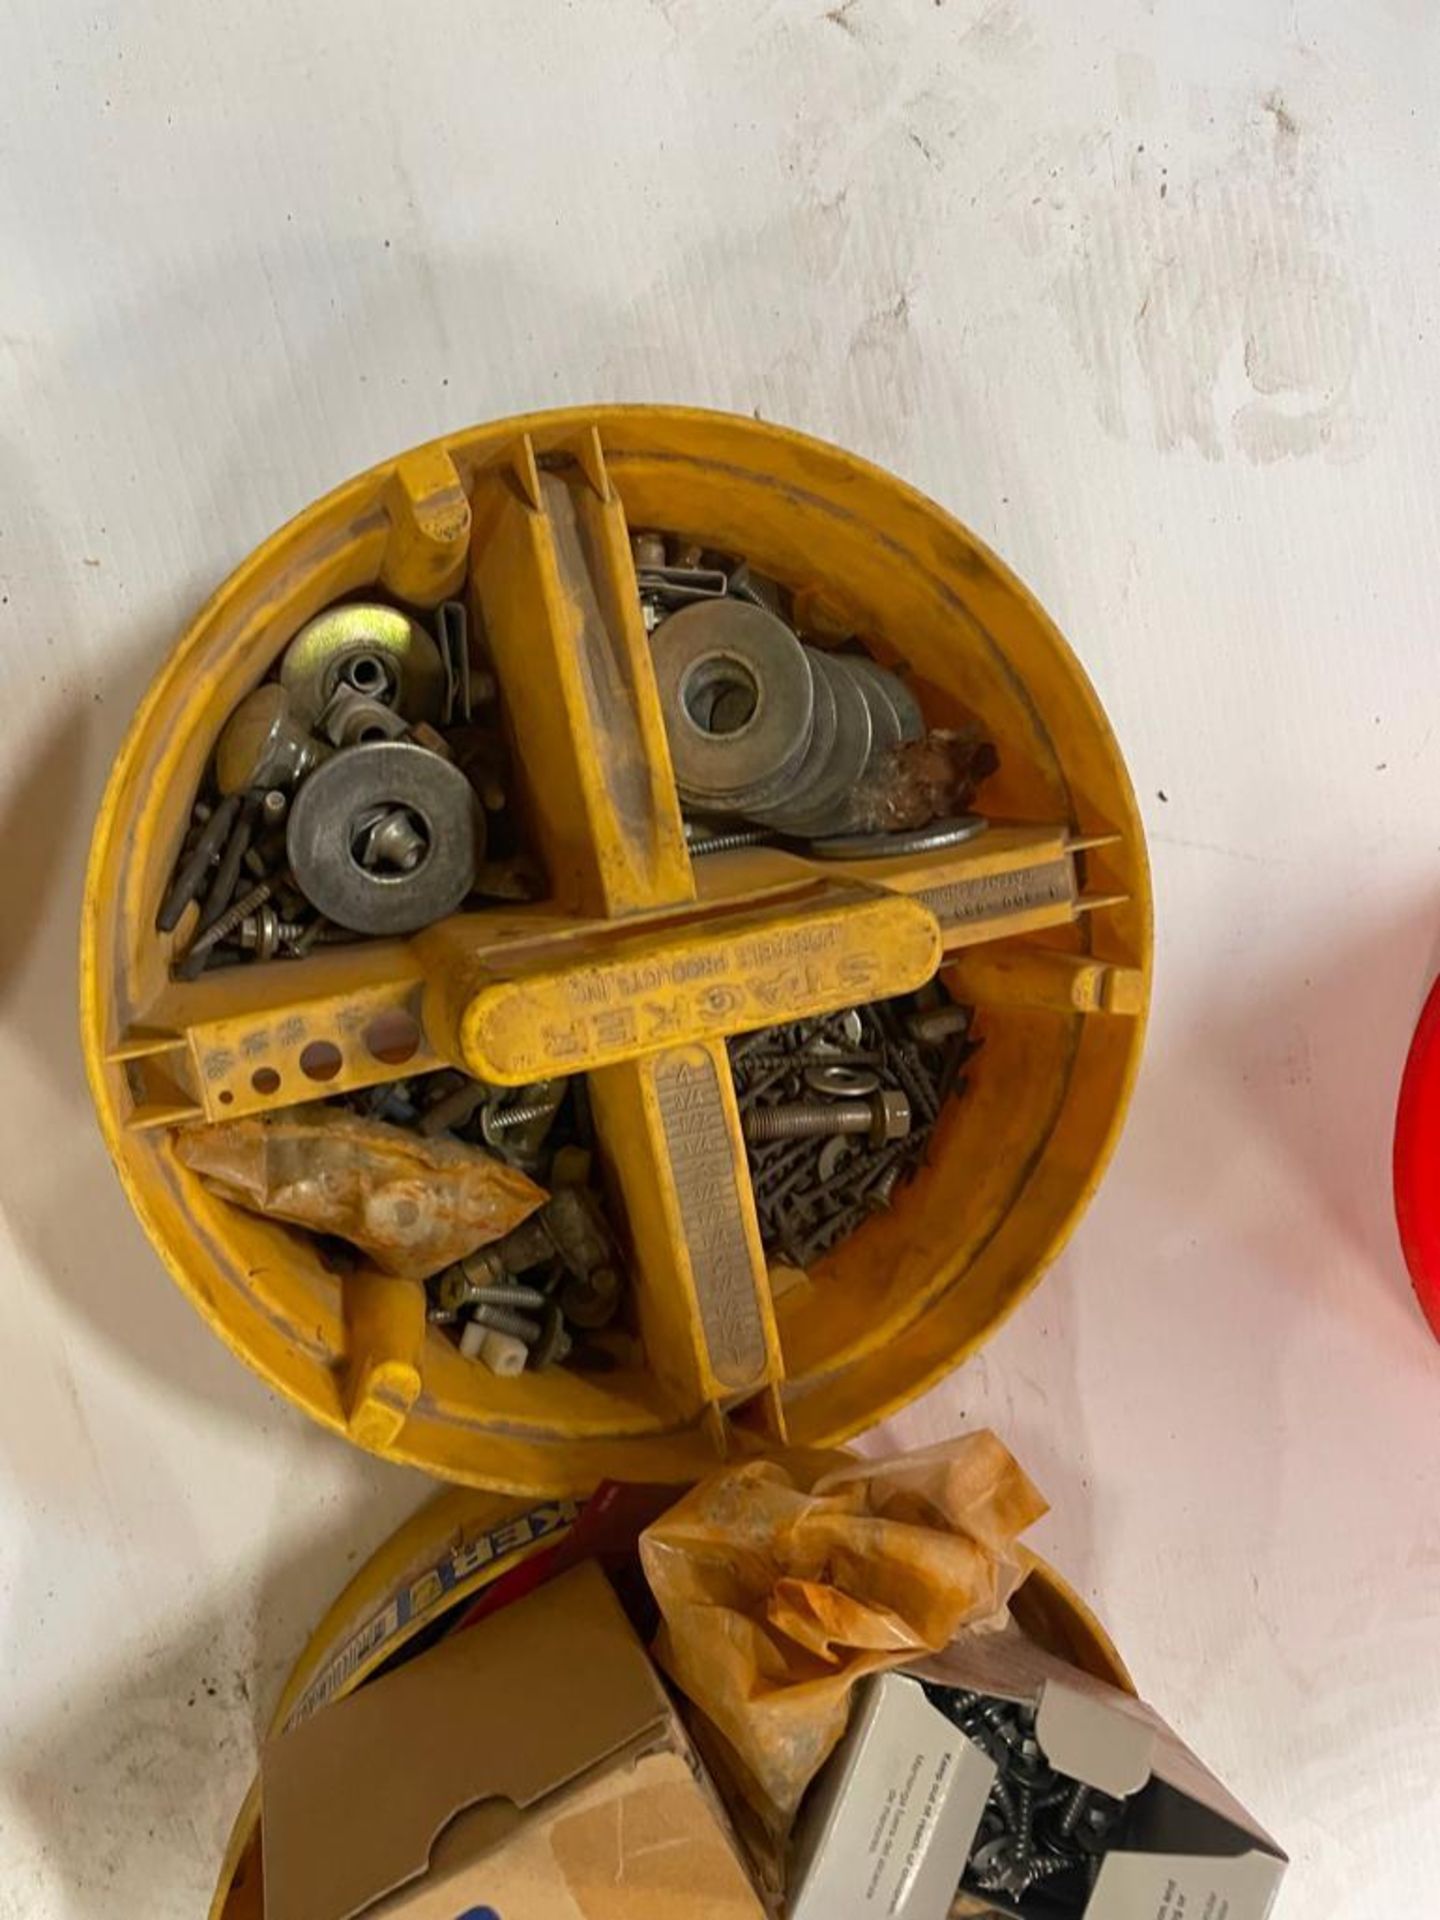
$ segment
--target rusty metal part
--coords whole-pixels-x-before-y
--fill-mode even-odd
[[[471,889],[484,846],[484,819],[472,787],[457,768],[411,743],[385,741],[352,747],[339,752],[304,783],[292,807],[287,832],[288,861],[299,887],[318,910],[334,923],[361,933],[391,935],[413,932],[457,910]],[[366,868],[355,843],[356,825],[376,808],[405,810],[422,827],[427,844],[424,856],[410,871],[391,873]]]
[[[979,785],[998,769],[998,755],[975,727],[933,731],[920,740],[902,742],[875,756],[855,794],[853,814],[855,832],[894,832],[926,827],[932,822],[969,813]]]
[[[442,721],[447,678],[439,649],[420,623],[398,609],[366,602],[330,608],[305,625],[286,648],[280,664],[280,680],[301,723],[312,725],[342,683],[395,708],[409,723]]]
[[[285,688],[274,683],[265,683],[252,690],[233,711],[219,735],[215,753],[215,778],[223,796],[257,788],[292,789],[330,753],[328,745],[312,736],[307,724],[294,711]]]

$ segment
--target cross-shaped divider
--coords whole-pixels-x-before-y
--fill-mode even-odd
[[[725,1041],[749,1030],[914,990],[939,974],[959,998],[1071,1017],[1138,1015],[1145,1000],[1141,972],[1045,935],[1125,903],[1125,894],[1085,885],[1085,862],[1117,837],[1079,834],[1070,822],[997,826],[967,844],[927,854],[839,863],[757,848],[690,862],[636,586],[626,512],[593,423],[537,443],[524,432],[469,476],[433,449],[398,464],[385,496],[388,521],[367,561],[398,594],[431,602],[464,584],[499,680],[523,816],[551,885],[544,902],[461,914],[406,941],[382,941],[160,985],[110,1049],[110,1064],[127,1075],[128,1129],[157,1136],[178,1122],[236,1116],[453,1065],[501,1086],[585,1073],[610,1190],[623,1215],[644,1371],[595,1379],[558,1371],[501,1381],[462,1357],[426,1323],[424,1289],[365,1270],[342,1277],[343,1311],[296,1312],[293,1236],[234,1214],[166,1160],[175,1201],[196,1215],[221,1267],[235,1232],[248,1244],[243,1286],[277,1335],[322,1358],[336,1383],[332,1418],[361,1443],[404,1454],[407,1425],[439,1418],[463,1437],[439,1469],[501,1485],[535,1486],[534,1443],[553,1436],[591,1442],[584,1471],[556,1464],[552,1484],[582,1483],[610,1471],[672,1479],[726,1453],[746,1432],[786,1436],[786,1369],[826,1376],[907,1322],[941,1282],[901,1256],[877,1279],[873,1319],[852,1292],[836,1302],[841,1340],[813,1302],[776,1317]],[[998,1231],[1014,1169],[994,1175],[995,1204],[977,1217],[976,1242]],[[1024,1040],[992,1063],[1000,1075],[1028,1070]],[[334,569],[322,570],[299,602],[344,589]],[[247,658],[269,664],[257,622]]]

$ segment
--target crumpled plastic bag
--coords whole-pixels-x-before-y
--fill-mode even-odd
[[[324,1105],[307,1106],[180,1129],[175,1138],[176,1155],[215,1192],[250,1211],[346,1239],[366,1253],[382,1270],[399,1277],[422,1279],[510,1232],[547,1199],[545,1190],[486,1151],[455,1140],[423,1137],[398,1127]]]
[[[664,1514],[640,1538],[641,1560],[664,1621],[655,1651],[665,1670],[720,1737],[718,1752],[726,1772],[772,1840],[784,1840],[804,1790],[844,1733],[852,1689],[861,1678],[946,1646],[962,1629],[999,1626],[1028,1566],[1017,1538],[1048,1506],[995,1435],[982,1430],[919,1453],[884,1461],[854,1461],[811,1480],[804,1457],[740,1464],[709,1477]],[[708,1759],[718,1746],[696,1729]]]

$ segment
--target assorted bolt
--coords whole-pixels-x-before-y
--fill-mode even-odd
[[[738,1037],[729,1048],[762,1237],[767,1254],[792,1267],[804,1269],[894,1201],[903,1183],[925,1162],[930,1136],[946,1101],[965,1090],[959,1068],[973,1051],[970,1010],[948,1002],[933,987],[922,995],[875,1003]]]
[[[426,1284],[430,1324],[448,1330],[464,1354],[503,1374],[542,1370],[562,1364],[584,1371],[605,1371],[632,1357],[634,1345],[620,1323],[625,1291],[619,1254],[598,1186],[587,1092],[583,1079],[549,1081],[522,1089],[500,1089],[445,1069],[336,1097],[338,1105],[434,1137],[447,1136],[487,1150],[523,1170],[549,1191],[549,1199],[513,1231],[430,1277]],[[485,1339],[489,1333],[515,1344],[501,1347]]]
[[[155,925],[172,934],[196,902],[200,909],[187,948],[173,963],[177,978],[193,979],[212,966],[297,958],[339,938],[415,931],[459,907],[470,892],[515,894],[509,875],[519,853],[518,827],[508,814],[509,764],[498,715],[477,715],[498,693],[494,676],[472,653],[464,608],[448,602],[435,614],[439,645],[418,619],[389,606],[350,604],[330,609],[303,628],[280,656],[275,674],[242,698],[223,726]]]
[[[1061,1920],[1082,1917],[1106,1851],[1121,1842],[1127,1802],[1102,1793],[1049,1766],[1036,1738],[1033,1706],[926,1682],[924,1690],[932,1703],[996,1763],[996,1774],[961,1886],[968,1893],[1001,1896],[1018,1906],[1006,1910]],[[1043,1890],[1040,1906],[1028,1901],[1034,1891]]]

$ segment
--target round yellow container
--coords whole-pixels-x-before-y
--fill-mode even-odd
[[[317,1628],[287,1682],[268,1729],[271,1738],[358,1687],[444,1613],[559,1537],[571,1524],[576,1509],[568,1502],[531,1503],[451,1488],[421,1510],[354,1577]],[[1089,1673],[1133,1693],[1131,1678],[1101,1624],[1062,1578],[1033,1556],[1028,1576],[1011,1601],[1011,1613],[1039,1643]],[[259,1780],[246,1795],[225,1852],[208,1920],[264,1920]]]
[[[1149,885],[1141,827],[1117,745],[1081,668],[1035,601],[984,545],[928,500],[846,452],[748,418],[626,406],[536,415],[461,432],[364,473],[306,511],[257,550],[198,615],[153,684],[121,749],[94,835],[82,934],[82,1025],[90,1082],[110,1150],[131,1200],[173,1276],[221,1337],[281,1393],[357,1443],[452,1480],[518,1493],[572,1493],[601,1480],[688,1482],[753,1436],[828,1446],[882,1418],[972,1353],[1037,1282],[1097,1185],[1119,1129],[1140,1055],[1151,958]],[[421,610],[466,593],[495,663],[525,808],[553,892],[541,905],[460,915],[419,935],[172,982],[174,938],[155,933],[156,914],[218,729],[303,623],[336,599],[377,591]],[[306,1237],[218,1200],[174,1156],[173,1127],[310,1098],[305,1049],[318,1038],[343,1062],[331,1092],[447,1063],[514,1085],[560,1070],[587,1071],[604,1170],[629,1249],[639,1359],[609,1374],[490,1375],[424,1321],[422,1289],[362,1273],[338,1279]],[[793,591],[813,636],[858,633],[875,657],[906,669],[932,727],[974,719],[999,748],[1002,768],[981,793],[991,830],[950,853],[837,864],[759,848],[689,861],[636,592],[629,532],[652,526],[737,554]],[[727,1034],[908,989],[936,974],[975,1009],[985,1050],[935,1133],[930,1164],[895,1204],[782,1291],[766,1275],[724,1046]],[[377,1014],[415,1020],[420,1053],[403,1067],[366,1050]]]

